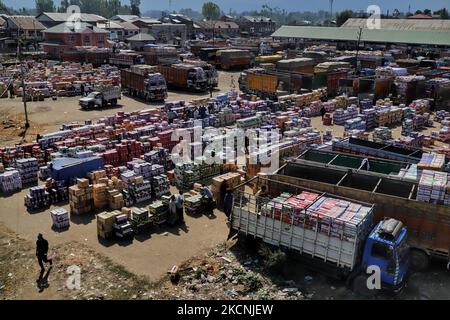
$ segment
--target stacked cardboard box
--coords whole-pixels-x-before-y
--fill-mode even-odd
[[[115,222],[116,218],[116,216],[120,215],[123,213],[120,211],[114,211],[112,212],[104,212],[97,215],[97,230],[98,236],[104,239],[106,239],[111,238],[114,234],[114,230],[113,226]]]
[[[139,203],[150,200],[152,196],[151,193],[152,189],[150,180],[146,180],[141,176],[136,176],[134,179],[133,183],[128,186],[128,190],[135,203]]]
[[[30,188],[27,194],[24,198],[25,206],[29,209],[34,210],[48,206],[55,201],[56,192],[51,192],[54,190],[50,190],[50,192],[47,192],[46,187],[43,185],[37,186]],[[53,195],[53,197],[50,196]]]
[[[333,123],[337,125],[344,125],[346,120],[352,119],[353,118],[358,114],[358,110],[356,106],[350,106],[345,110],[340,108],[335,110],[333,114]]]
[[[450,141],[450,127],[442,127],[439,132],[438,135],[438,139],[443,142],[447,142]]]
[[[22,189],[22,184],[21,177],[19,171],[15,170],[6,170],[5,172],[0,174],[0,190],[4,193],[8,193],[18,191]]]
[[[444,172],[440,172],[428,170],[423,170],[421,178],[419,183],[417,195],[417,201],[429,202],[437,204],[444,204],[446,199],[447,188],[448,180],[448,173]]]
[[[159,198],[163,195],[167,194],[170,192],[170,188],[169,181],[166,175],[162,174],[163,175],[159,175],[152,177],[151,181],[152,185],[152,187],[155,197]]]
[[[375,128],[376,124],[375,123],[375,116],[376,112],[374,108],[368,108],[361,111],[363,117],[362,117],[363,119],[366,123],[367,130],[371,130],[371,129]]]
[[[149,214],[148,209],[133,207],[132,209],[131,207],[131,212],[130,221],[135,228],[146,224],[149,220]]]
[[[92,211],[93,207],[93,187],[89,183],[88,179],[77,179],[77,184],[73,186],[69,187],[69,201],[70,205],[71,213],[76,215],[88,213]]]
[[[375,128],[375,129],[373,133],[373,140],[376,142],[380,142],[382,143],[392,139],[392,132],[389,128],[385,127],[384,127]]]
[[[106,171],[104,170],[98,170],[96,171],[95,171],[88,173],[88,177],[93,184],[102,183],[106,183],[107,179],[108,180]]]
[[[24,159],[20,159],[16,160],[16,167],[19,172],[21,177],[22,183],[23,184],[37,183],[38,181],[39,163],[37,159],[35,158],[26,158]]]
[[[307,220],[306,224],[312,229],[324,234],[341,239],[354,239],[357,235],[359,225],[365,218],[371,212],[372,208],[364,206],[344,200],[326,197],[321,197],[307,209]]]
[[[94,207],[97,209],[101,209],[105,207],[108,203],[108,195],[107,188],[106,184],[103,183],[93,184],[93,191]]]
[[[401,123],[403,116],[403,109],[401,108],[389,106],[376,106],[375,123],[377,127]]]
[[[361,117],[357,117],[345,121],[344,128],[345,131],[352,130],[367,130],[366,123]]]
[[[121,193],[116,189],[111,189],[113,190],[108,190],[107,195],[108,193],[108,200],[109,208],[115,210],[121,210],[124,206],[124,198],[122,193]]]
[[[442,171],[444,168],[446,160],[444,154],[434,153],[424,153],[418,165],[418,168],[424,170],[433,170]]]
[[[59,230],[67,228],[70,226],[69,216],[67,210],[63,208],[56,208],[50,212],[54,228]]]
[[[215,201],[220,205],[223,201],[222,197],[224,196],[221,192],[221,188],[223,184],[227,184],[228,188],[233,189],[238,186],[241,182],[241,176],[239,173],[235,172],[231,172],[220,176],[218,176],[212,179],[212,185],[211,190],[213,194],[214,198]]]

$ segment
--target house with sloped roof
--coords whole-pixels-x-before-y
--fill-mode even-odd
[[[166,24],[171,24],[186,25],[187,37],[191,39],[195,38],[195,34],[200,30],[200,26],[189,17],[185,15],[177,13],[171,13],[173,14],[168,14],[160,18],[159,21]]]
[[[105,23],[109,20],[102,16],[94,14],[82,13],[77,14],[77,13],[72,14],[72,13],[45,12],[44,12],[35,17],[36,19],[46,27],[48,28],[56,26],[62,23],[73,21],[75,17],[78,21],[93,24],[101,23]]]
[[[97,23],[96,25],[98,28],[103,29],[109,32],[109,36],[107,37],[111,40],[122,41],[124,40],[124,27],[120,24],[119,23],[114,21],[108,20],[108,21],[104,23],[105,22]]]
[[[196,23],[200,26],[200,32],[205,36],[210,38],[214,36],[215,37],[222,37],[226,38],[239,36],[239,26],[236,22],[232,21],[226,21],[219,20],[215,21],[201,21]]]
[[[16,38],[19,36],[27,40],[33,40],[35,39],[39,41],[42,40],[42,31],[47,28],[41,23],[33,16],[14,15],[16,16],[7,16],[6,23],[10,38],[11,37]]]
[[[109,48],[108,38],[109,32],[94,25],[83,22],[78,23],[62,23],[44,31],[44,42],[42,43],[44,51],[45,52],[55,56],[59,56],[62,53],[73,50],[76,47],[84,46],[88,47]]]
[[[270,18],[262,16],[241,16],[237,21],[240,27],[240,30],[243,35],[258,36],[267,36],[272,34],[276,29],[276,23]]]
[[[43,35],[42,31],[46,29],[34,16],[14,15],[13,16],[1,15],[2,23],[0,42],[0,47],[2,51],[13,51],[17,50],[17,43],[19,38],[22,40],[23,48],[33,50],[37,49],[39,42],[43,40]]]
[[[132,36],[139,34],[140,30],[139,27],[135,26],[133,23],[126,21],[120,22],[122,21],[116,21],[117,23],[118,24],[122,26],[123,30],[123,35],[122,40],[124,40]]]
[[[156,39],[150,34],[146,33],[140,33],[129,38],[128,37],[126,41],[130,44],[130,49],[138,51],[142,51],[145,45],[150,44],[154,44],[156,43]]]

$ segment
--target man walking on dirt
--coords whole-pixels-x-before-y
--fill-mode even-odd
[[[45,270],[45,266],[44,268],[43,262],[48,263],[52,266],[52,259],[48,259],[47,255],[48,253],[48,241],[44,239],[42,234],[39,233],[37,238],[36,245],[36,255],[38,259],[39,266],[41,267],[41,271],[44,272]]]

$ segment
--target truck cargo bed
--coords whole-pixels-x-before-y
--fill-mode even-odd
[[[235,191],[235,197],[232,216],[231,228],[242,234],[249,235],[260,239],[264,242],[278,247],[282,247],[336,266],[349,271],[353,270],[359,258],[359,253],[372,224],[373,216],[372,206],[365,204],[353,204],[362,209],[352,216],[341,215],[331,219],[331,216],[319,214],[321,206],[329,200],[342,201],[346,203],[345,199],[324,194],[317,194],[317,198],[302,210],[285,203],[278,203],[276,199],[261,198],[242,191]],[[306,189],[293,186],[277,181],[266,180],[270,194],[276,197],[285,189],[296,192],[302,191],[311,192]],[[272,206],[273,211],[262,210]],[[293,210],[298,210],[295,216]]]

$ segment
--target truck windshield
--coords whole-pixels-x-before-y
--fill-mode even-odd
[[[91,93],[86,97],[88,98],[95,99],[96,97],[96,93]]]

